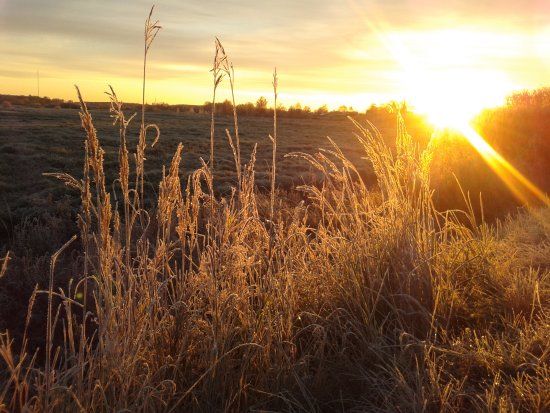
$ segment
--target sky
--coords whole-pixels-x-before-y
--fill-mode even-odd
[[[272,71],[276,66],[279,76],[279,99],[285,106],[299,102],[314,108],[327,103],[331,108],[346,105],[362,110],[371,104],[402,99],[421,109],[434,110],[443,106],[452,108],[452,102],[474,102],[474,108],[499,104],[510,91],[550,85],[550,0],[417,0],[281,0],[277,1],[223,0],[157,0],[154,14],[163,27],[150,51],[147,78],[147,102],[202,104],[211,99],[212,77],[210,71],[214,49],[214,35],[219,37],[235,66],[236,97],[239,102],[255,101],[260,95],[272,99]],[[40,95],[75,100],[74,83],[79,85],[87,101],[107,100],[104,93],[110,83],[125,102],[140,102],[144,20],[151,5],[151,1],[86,0],[0,0],[0,94],[37,94],[37,69],[40,73]],[[228,87],[225,82],[220,89],[221,99],[227,97]]]

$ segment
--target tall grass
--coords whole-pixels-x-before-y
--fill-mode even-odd
[[[136,156],[136,185],[140,185],[140,192],[142,196],[141,201],[143,206],[144,178],[144,167],[146,143],[146,137],[148,129],[152,128],[156,130],[157,135],[152,144],[154,146],[160,135],[159,129],[155,124],[146,125],[145,120],[145,104],[146,82],[146,71],[148,54],[151,46],[161,28],[158,21],[152,21],[152,17],[154,10],[154,6],[152,6],[145,23],[144,32],[144,44],[143,65],[142,90],[141,124]]]
[[[277,109],[278,87],[278,80],[276,68],[275,67],[273,75],[273,89],[274,95],[273,118],[273,136],[269,136],[272,142],[272,158],[271,179],[270,218],[273,222],[274,212],[275,197],[276,183],[276,168],[277,146]]]
[[[2,265],[0,268],[0,278],[2,278],[6,272],[8,264],[10,258],[10,254],[9,251],[8,251],[2,261]]]
[[[112,191],[106,181],[101,143],[80,91],[81,119],[86,138],[82,180],[62,174],[55,175],[82,194],[79,218],[81,274],[62,290],[35,291],[49,296],[45,363],[23,343],[18,350],[7,332],[0,336],[0,357],[4,364],[0,405],[5,411],[335,411],[547,411],[550,407],[550,350],[546,339],[550,336],[550,255],[549,210],[544,210],[490,227],[483,223],[464,226],[463,211],[438,212],[433,205],[429,174],[432,147],[421,151],[408,134],[397,107],[398,132],[394,151],[387,146],[373,124],[357,125],[357,138],[377,177],[377,188],[367,187],[356,168],[337,145],[315,154],[297,153],[287,155],[302,158],[323,174],[322,184],[299,186],[301,202],[279,199],[275,188],[277,124],[274,116],[272,186],[268,195],[255,187],[255,154],[241,167],[236,110],[234,137],[226,132],[233,149],[238,177],[236,190],[226,198],[215,196],[213,179],[214,153],[182,183],[180,166],[183,147],[179,145],[160,183],[156,204],[146,209],[143,203],[143,140],[146,129],[143,112],[133,172],[125,133],[130,121],[114,90],[110,88],[111,112],[120,132],[119,176]],[[215,94],[223,73],[234,79],[233,69],[220,42],[216,41],[211,141],[214,137]],[[51,278],[55,276],[55,262],[67,246],[52,257]],[[27,317],[33,318],[34,294]],[[277,77],[274,73],[274,92],[277,97]]]

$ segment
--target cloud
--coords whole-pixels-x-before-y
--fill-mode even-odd
[[[546,0],[510,1],[364,0],[347,0],[340,2],[329,0],[281,0],[276,2],[251,0],[166,0],[158,3],[155,14],[164,27],[151,50],[149,77],[152,86],[166,91],[166,81],[177,81],[179,87],[189,86],[194,91],[204,88],[204,98],[194,94],[191,98],[199,102],[207,99],[210,76],[208,72],[212,57],[214,36],[221,37],[236,66],[240,86],[244,95],[264,87],[269,91],[271,70],[276,65],[290,92],[294,96],[311,94],[316,89],[320,95],[354,93],[361,87],[361,93],[393,93],[398,86],[394,80],[398,64],[387,41],[397,41],[414,53],[433,40],[434,34],[444,29],[454,28],[472,33],[481,32],[492,34],[494,41],[465,42],[477,50],[474,55],[500,56],[499,64],[511,70],[522,70],[518,59],[537,63],[535,56],[548,47],[539,34],[550,27],[550,5]],[[21,89],[28,89],[28,76],[40,68],[44,75],[57,79],[56,86],[65,82],[118,80],[125,84],[134,84],[139,78],[141,70],[143,27],[144,18],[150,7],[150,1],[80,0],[0,0],[0,53],[4,58],[0,81],[21,84]],[[510,48],[501,34],[518,33],[525,40],[522,46]],[[537,39],[537,44],[529,51],[529,35]],[[10,90],[17,90],[17,85],[10,84]]]

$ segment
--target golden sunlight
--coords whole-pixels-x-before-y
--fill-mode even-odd
[[[490,34],[467,29],[438,31],[402,33],[398,36],[394,34],[389,36],[389,42],[392,46],[394,58],[398,60],[402,68],[399,80],[406,99],[411,102],[417,111],[426,114],[433,124],[440,127],[461,126],[469,122],[473,116],[486,107],[498,106],[503,103],[506,96],[517,87],[499,67],[498,63],[490,60],[476,46],[481,42],[485,47],[496,48],[502,39]]]
[[[482,73],[471,70],[457,69],[441,71],[429,70],[418,71],[404,74],[408,80],[407,89],[416,110],[426,115],[433,124],[438,127],[452,127],[457,128],[468,124],[475,115],[485,108],[502,104],[510,88],[504,77],[494,73]]]
[[[416,33],[387,35],[378,31],[378,35],[400,65],[403,70],[399,76],[407,101],[411,102],[417,112],[424,114],[438,130],[449,128],[462,134],[497,174],[516,197],[525,205],[545,204],[550,206],[549,197],[498,153],[470,124],[473,117],[485,108],[501,105],[510,91],[517,87],[497,65],[486,61],[475,43],[481,42],[489,46],[499,40],[488,34],[457,30],[447,30],[428,33]]]
[[[146,0],[0,0],[0,245],[0,412],[127,411],[170,413],[181,411],[509,411],[525,413],[550,411],[550,137],[550,0],[386,0],[273,0],[163,0],[157,9]]]
[[[489,165],[518,199],[525,205],[543,204],[550,207],[550,201],[549,197],[527,178],[505,159],[478,133],[470,126],[466,124],[458,129]]]

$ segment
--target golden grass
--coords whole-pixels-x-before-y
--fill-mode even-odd
[[[0,268],[0,278],[2,278],[6,272],[8,263],[10,259],[10,255],[9,250],[2,261],[2,265]]]
[[[159,185],[156,205],[146,209],[142,201],[146,125],[142,111],[140,139],[133,155],[125,142],[129,119],[111,87],[111,112],[120,132],[119,177],[115,183],[119,191],[109,191],[103,168],[103,149],[80,91],[81,119],[86,135],[83,176],[80,180],[60,173],[56,176],[81,192],[81,209],[79,214],[81,274],[64,289],[52,290],[56,261],[67,245],[52,257],[49,289],[33,293],[27,319],[31,319],[36,293],[49,295],[45,361],[28,351],[26,338],[18,351],[7,333],[0,336],[0,357],[6,369],[0,393],[0,407],[7,411],[335,411],[544,411],[550,409],[550,311],[550,279],[548,209],[494,226],[475,224],[472,212],[439,212],[433,207],[429,173],[432,147],[421,152],[407,133],[399,113],[395,152],[387,147],[374,125],[357,125],[357,137],[377,177],[377,188],[370,188],[337,145],[314,155],[299,153],[288,155],[303,158],[323,174],[322,185],[301,185],[302,201],[276,201],[276,110],[274,116],[272,182],[270,195],[259,193],[254,183],[255,151],[246,166],[241,165],[236,111],[233,135],[226,131],[235,159],[237,186],[231,195],[222,199],[214,194],[214,154],[181,185],[180,162],[184,148],[179,145]],[[234,70],[220,42],[216,39],[213,101],[223,73],[234,87]],[[213,141],[215,121],[213,104],[211,129]],[[469,216],[473,225],[464,225],[463,215]],[[277,77],[274,73],[274,93],[277,98]]]

